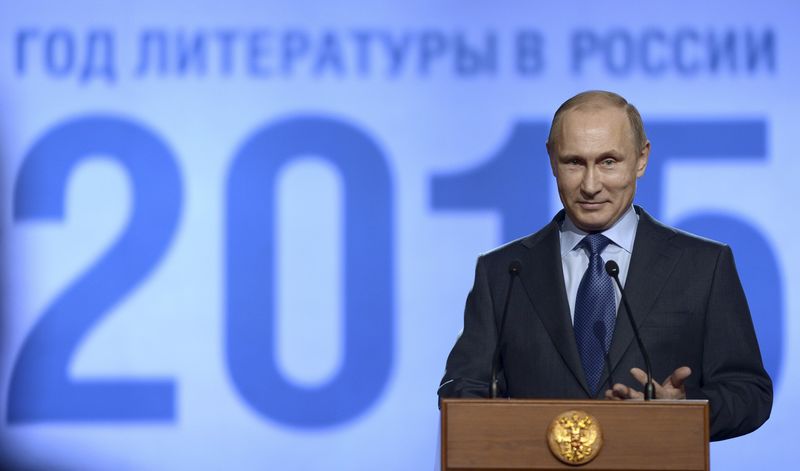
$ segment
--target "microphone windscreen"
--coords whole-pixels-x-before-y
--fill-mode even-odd
[[[613,260],[609,260],[605,265],[605,269],[608,274],[613,277],[617,277],[619,273],[619,267],[617,263]]]

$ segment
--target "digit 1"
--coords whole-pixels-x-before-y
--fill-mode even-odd
[[[500,213],[502,220],[502,241],[509,241],[533,232],[548,221],[551,212],[548,197],[548,183],[550,176],[549,162],[545,150],[548,127],[543,123],[521,122],[516,124],[503,147],[486,162],[479,166],[454,175],[438,175],[432,178],[432,207],[438,210],[492,210]]]

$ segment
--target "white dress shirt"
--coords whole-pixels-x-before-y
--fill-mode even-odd
[[[588,233],[576,227],[567,214],[560,228],[560,241],[562,265],[571,318],[574,320],[575,305],[578,289],[583,276],[589,265],[589,253],[578,245]],[[638,216],[632,207],[610,228],[602,232],[611,242],[601,253],[604,263],[612,259],[618,264],[620,281],[624,287],[629,266],[638,223]],[[621,295],[617,286],[614,281],[616,305],[618,313],[621,300]]]

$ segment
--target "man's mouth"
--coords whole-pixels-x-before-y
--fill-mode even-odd
[[[578,203],[581,208],[585,209],[592,210],[600,208],[600,207],[607,202],[604,201],[579,201]]]

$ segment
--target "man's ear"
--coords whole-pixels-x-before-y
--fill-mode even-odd
[[[555,156],[554,151],[549,141],[546,141],[545,144],[546,150],[549,157],[550,164],[552,173],[554,177],[557,176],[557,168]]]
[[[637,162],[636,175],[638,179],[643,176],[645,172],[647,165],[649,161],[649,156],[651,148],[651,144],[649,140],[647,140],[640,153],[637,158]]]

